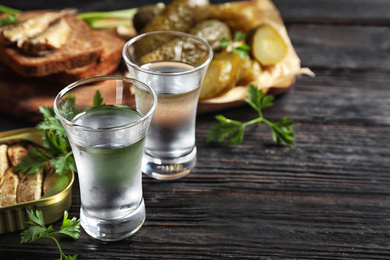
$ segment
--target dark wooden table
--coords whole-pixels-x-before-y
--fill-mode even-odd
[[[161,182],[145,177],[143,184],[148,217],[143,227],[131,238],[116,243],[105,243],[92,239],[83,230],[78,241],[60,237],[60,242],[66,254],[79,254],[78,259],[275,259],[283,258],[296,259],[390,259],[390,11],[390,0],[275,0],[303,66],[311,67],[317,77],[300,77],[293,88],[275,100],[275,106],[264,110],[265,117],[275,121],[284,116],[293,118],[296,135],[296,147],[290,148],[272,144],[269,130],[264,126],[248,128],[242,145],[229,149],[226,144],[206,144],[206,136],[213,123],[215,114],[200,115],[197,119],[197,144],[199,153],[196,169],[185,179],[172,182]],[[53,241],[43,240],[30,244],[20,244],[20,233],[0,235],[0,259],[53,259],[58,257],[58,251]],[[81,7],[85,10],[111,10],[138,5],[130,1],[97,1],[4,1],[17,8]],[[256,117],[256,113],[248,105],[220,112],[227,117],[243,121]],[[10,130],[32,124],[2,114],[0,118],[0,130]],[[69,215],[79,217],[79,188],[76,183],[73,192],[73,202]]]

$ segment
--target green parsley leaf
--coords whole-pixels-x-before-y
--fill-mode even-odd
[[[251,84],[248,89],[247,94],[248,92],[248,96],[244,99],[252,108],[258,112],[260,118],[261,116],[262,118],[262,109],[269,107],[274,105],[273,104],[274,96],[268,95],[264,96],[264,92],[262,89],[258,90],[253,84]]]
[[[59,155],[50,160],[51,164],[55,167],[56,171],[57,174],[61,176],[62,175],[63,175],[70,170],[76,171],[76,166],[74,158],[72,152],[69,152],[69,153],[61,155]]]
[[[207,141],[208,143],[214,140],[221,142],[230,137],[230,147],[241,143],[244,137],[245,128],[249,125],[254,124],[261,124],[262,122],[268,125],[271,129],[272,137],[273,141],[279,144],[290,146],[295,146],[295,141],[294,139],[295,133],[292,128],[293,124],[293,120],[283,117],[280,121],[273,123],[263,117],[262,109],[272,106],[273,104],[274,97],[270,95],[264,95],[263,89],[258,90],[252,83],[249,87],[247,92],[248,96],[245,100],[252,108],[258,112],[259,117],[247,122],[243,123],[235,120],[229,119],[221,115],[216,116],[216,118],[219,122],[219,124],[214,124],[208,134]]]
[[[219,142],[221,142],[226,139],[229,135],[232,135],[230,146],[234,146],[242,141],[242,139],[239,135],[243,136],[244,127],[243,127],[242,123],[234,120],[229,119],[221,115],[219,115],[215,117],[219,122],[220,120],[220,125],[216,124],[213,126],[207,138],[207,142],[209,142],[215,139]]]
[[[46,153],[53,156],[64,153],[67,149],[67,148],[71,148],[68,145],[67,139],[63,136],[54,134],[54,132],[50,132],[44,131],[46,132],[42,132],[42,141],[43,145],[46,149]]]
[[[65,210],[64,215],[63,222],[60,230],[59,233],[67,235],[77,240],[79,238],[80,226],[80,221],[76,219],[76,217],[71,218],[73,219],[68,219],[68,214]]]
[[[234,51],[242,58],[244,58],[248,53],[248,51],[240,48],[240,47],[236,48],[233,48]]]
[[[44,217],[43,219],[43,214],[42,212],[37,210],[35,214],[34,213],[33,211],[28,211],[27,209],[28,216],[30,220],[28,223],[29,226],[32,226],[37,225],[37,226],[46,228],[45,226]]]
[[[55,168],[57,174],[61,176],[65,174],[70,170],[75,171],[77,170],[71,147],[65,131],[59,119],[56,115],[53,108],[47,107],[39,107],[39,111],[43,116],[43,121],[39,122],[36,127],[36,130],[41,131],[42,135],[42,141],[43,149],[39,149],[32,147],[29,148],[28,154],[19,165],[15,167],[15,172],[30,173],[34,173],[40,170],[42,170],[45,163],[50,161],[51,165]],[[76,109],[75,102],[75,98],[72,94],[67,94],[66,97],[59,107],[59,110],[64,114],[66,118],[72,118],[80,112]],[[100,92],[97,90],[93,98],[93,107],[104,105],[102,96]]]
[[[60,121],[55,114],[54,110],[53,108],[45,107],[39,107],[39,110],[44,117],[44,120],[37,124],[36,129],[36,130],[41,131],[47,131],[52,132],[57,135],[59,136],[66,137],[66,133]]]
[[[53,108],[47,107],[41,107],[43,106],[39,107],[39,110],[42,115],[43,113],[44,118],[46,118],[55,117],[55,113]]]
[[[66,96],[61,102],[58,107],[58,109],[60,112],[64,117],[65,118],[69,120],[72,120],[80,111],[77,110],[75,104],[75,98],[71,93],[67,93]]]
[[[12,24],[19,22],[19,20],[13,15],[8,15],[8,16],[2,19],[0,19],[0,27],[5,25]]]
[[[243,40],[248,36],[244,33],[240,31],[237,31],[234,36],[234,40],[232,41],[237,42]]]
[[[230,41],[225,37],[223,37],[220,42],[220,46],[222,47],[226,47],[225,48],[229,46],[230,45]]]
[[[294,146],[294,138],[295,134],[293,130],[292,129],[293,121],[290,119],[283,117],[281,120],[271,126],[272,134],[272,135],[274,142],[289,146]]]
[[[97,90],[94,96],[93,101],[93,107],[98,107],[104,105],[103,103],[103,99],[101,94],[99,90]]]
[[[250,50],[250,46],[245,43],[245,39],[247,36],[247,34],[237,31],[234,36],[233,41],[229,41],[226,37],[223,37],[220,42],[220,46],[229,50],[236,52],[242,58],[243,58],[248,55],[248,54]]]
[[[28,154],[22,162],[17,165],[14,169],[14,171],[18,172],[29,173],[35,173],[43,169],[43,165],[51,158],[42,150],[34,147],[30,147],[28,150]]]
[[[63,221],[61,228],[57,231],[53,231],[52,225],[46,227],[42,211],[36,210],[34,214],[34,210],[27,210],[27,213],[30,220],[26,224],[28,228],[21,232],[21,243],[30,243],[43,238],[49,238],[55,241],[59,250],[60,254],[60,259],[76,259],[78,255],[69,256],[65,255],[62,250],[58,241],[53,235],[62,234],[67,235],[75,239],[79,239],[80,225],[80,221],[75,218],[68,219],[68,214],[65,210]]]
[[[38,149],[31,146],[28,150],[28,154],[19,165],[15,166],[15,171],[20,172],[34,173],[43,169],[44,164],[49,161],[55,167],[57,175],[63,175],[67,173],[69,169],[76,170],[74,159],[72,155],[71,147],[66,135],[66,133],[59,120],[56,116],[52,108],[40,107],[40,111],[45,119],[36,126],[37,130],[41,131],[43,149]]]

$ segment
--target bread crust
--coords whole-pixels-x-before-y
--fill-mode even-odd
[[[47,76],[45,79],[66,84],[69,84],[78,80],[94,76],[100,76],[107,75],[113,73],[117,69],[120,64],[122,60],[122,56],[121,52],[124,45],[125,41],[117,35],[116,29],[102,29],[100,30],[94,30],[93,33],[96,38],[102,43],[103,47],[103,52],[99,59],[92,63],[87,65]]]

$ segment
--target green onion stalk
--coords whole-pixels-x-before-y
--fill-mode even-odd
[[[132,26],[132,19],[137,12],[139,8],[133,8],[129,9],[119,10],[114,11],[102,12],[89,12],[79,13],[78,16],[82,19],[89,24],[90,27],[94,29],[109,28],[113,28],[117,27],[121,25],[128,26]],[[23,11],[2,5],[0,5],[0,13],[5,13],[9,15],[9,16],[2,19],[0,21],[0,26],[11,23],[16,23],[18,20],[14,18],[14,15]]]

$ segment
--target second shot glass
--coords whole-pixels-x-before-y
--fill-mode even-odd
[[[213,56],[212,49],[206,41],[198,37],[185,33],[164,31],[166,32],[153,32],[139,35],[126,43],[122,53],[128,69],[132,77],[141,81],[153,88],[158,97],[158,104],[146,140],[143,162],[143,172],[157,179],[164,180],[172,180],[179,179],[189,174],[195,166],[197,152],[195,142],[195,125],[198,100],[202,82],[208,66]]]

